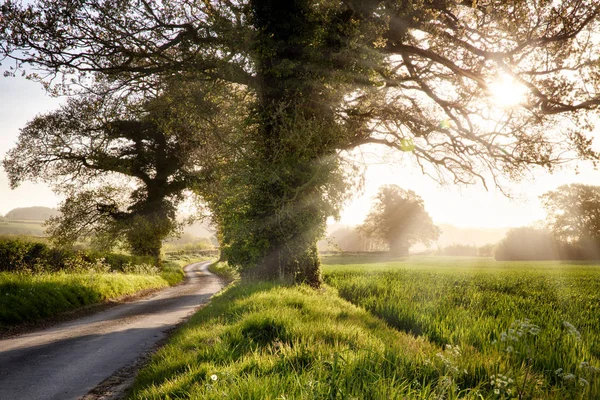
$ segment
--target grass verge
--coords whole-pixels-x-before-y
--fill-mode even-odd
[[[144,273],[144,268],[140,268],[139,273],[102,273],[92,272],[70,273],[63,272],[34,274],[24,273],[12,273],[6,272],[0,273],[0,332],[19,324],[31,322],[50,317],[86,306],[101,303],[111,299],[132,295],[148,289],[159,289],[180,283],[185,277],[183,266],[196,262],[205,260],[207,258],[182,255],[171,257],[167,255],[159,273]]]
[[[464,382],[463,376],[447,379],[447,361],[453,357],[452,352],[442,351],[430,342],[390,328],[382,321],[339,297],[333,288],[316,291],[308,287],[284,287],[266,283],[244,284],[237,282],[216,296],[172,337],[167,345],[154,355],[149,365],[140,371],[130,395],[131,399],[195,398],[200,399],[340,399],[359,398],[363,399],[442,398],[477,398],[477,387],[465,394],[457,387]]]
[[[81,307],[132,294],[146,289],[167,287],[169,282],[159,275],[149,275],[110,273],[54,273],[34,274],[0,273],[0,330],[4,329],[17,324],[45,318]]]
[[[210,272],[218,276],[226,282],[229,283],[233,282],[239,279],[240,276],[238,271],[234,268],[229,265],[227,261],[218,261],[211,264],[208,269]]]

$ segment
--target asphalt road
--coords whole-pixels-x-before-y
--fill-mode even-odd
[[[117,306],[95,314],[46,329],[21,335],[0,341],[0,400],[35,400],[52,399],[63,400],[80,398],[117,371],[131,364],[166,336],[166,332],[191,314],[224,286],[219,279],[206,270],[210,262],[201,262],[185,267],[187,280],[183,284],[166,289],[148,298]]]

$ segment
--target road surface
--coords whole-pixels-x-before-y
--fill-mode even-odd
[[[219,279],[206,270],[210,262],[201,262],[186,267],[186,280],[183,284],[166,289],[151,297],[117,306],[95,314],[46,329],[0,340],[0,400],[37,400],[50,399],[63,400],[80,398],[117,371],[133,363],[166,336],[166,332],[191,314],[224,286]]]

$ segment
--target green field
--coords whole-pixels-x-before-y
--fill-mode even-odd
[[[31,236],[42,237],[46,236],[45,228],[43,226],[43,221],[10,220],[4,219],[0,221],[0,235],[27,235]]]
[[[539,262],[497,262],[490,259],[472,258],[446,258],[434,257],[373,263],[364,258],[330,257],[324,259],[326,282],[338,289],[340,296],[382,318],[395,329],[422,337],[441,348],[445,346],[459,346],[461,355],[456,361],[456,368],[467,371],[463,378],[468,386],[486,385],[491,389],[491,376],[505,376],[513,381],[504,390],[512,387],[511,394],[520,393],[526,397],[549,398],[565,398],[574,397],[596,398],[600,396],[600,376],[597,368],[600,364],[600,266],[583,263]]]
[[[599,399],[600,289],[600,267],[584,264],[497,262],[490,259],[446,258],[437,257],[382,261],[363,256],[341,257],[324,257],[324,273],[328,286],[318,291],[305,287],[284,287],[272,284],[254,284],[238,282],[216,297],[176,334],[140,374],[129,397],[139,399],[168,398],[307,399]]]

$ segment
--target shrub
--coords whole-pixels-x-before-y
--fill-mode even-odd
[[[90,271],[103,272],[117,271],[130,273],[136,271],[153,273],[157,271],[154,265],[154,259],[150,257],[132,256],[122,254],[106,253],[91,250],[83,251],[75,251],[67,249],[52,248],[44,243],[13,239],[0,238],[0,271],[11,272],[36,272],[34,273],[63,271],[76,272]]]
[[[495,254],[495,260],[553,260],[560,259],[560,255],[561,243],[552,236],[552,234],[546,231],[529,227],[522,227],[511,229],[503,240],[498,245]]]

